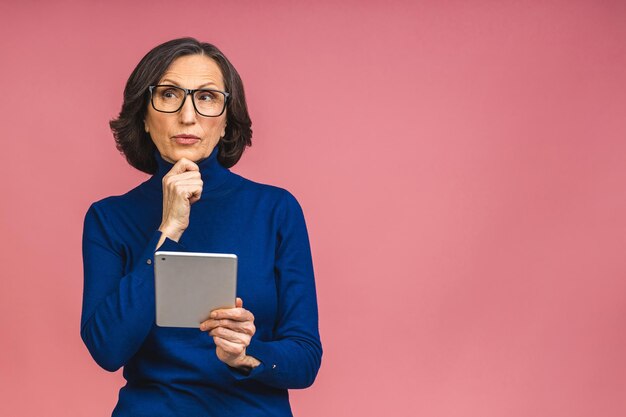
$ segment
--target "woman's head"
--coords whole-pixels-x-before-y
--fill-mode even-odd
[[[170,41],[155,47],[142,59],[128,79],[124,92],[124,100],[119,117],[110,122],[117,146],[131,165],[140,170],[151,174],[156,171],[155,146],[167,161],[175,162],[182,157],[196,161],[207,157],[219,140],[220,146],[218,158],[222,165],[229,168],[238,162],[246,146],[251,146],[251,122],[248,114],[242,82],[236,70],[224,55],[214,45],[199,42],[192,38],[183,38]],[[168,85],[190,90],[201,89],[215,90],[208,96],[201,92],[186,96],[183,106],[177,112],[175,107],[169,108],[154,98],[183,99],[185,92],[179,89],[149,88],[158,85]],[[207,111],[204,103],[212,98],[225,100],[225,108],[222,114],[213,117],[204,116],[196,112],[192,98],[195,102],[195,108],[202,113],[216,115],[217,112]],[[199,140],[186,140],[178,135],[197,136]]]

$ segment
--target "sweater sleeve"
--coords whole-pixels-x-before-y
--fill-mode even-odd
[[[278,313],[273,340],[260,340],[254,336],[247,350],[247,354],[258,359],[262,363],[250,372],[247,376],[233,371],[237,379],[253,379],[273,387],[283,389],[306,388],[313,383],[321,364],[322,350],[318,327],[318,311],[311,253],[308,235],[302,210],[296,199],[288,193],[283,205],[283,218],[278,229],[278,241],[276,250],[275,273],[278,296]]]
[[[95,361],[103,368],[112,372],[125,365],[139,349],[151,329],[155,319],[154,270],[153,266],[156,247],[162,233],[156,230],[147,243],[139,261],[128,273],[124,273],[126,260],[123,249],[123,242],[118,241],[114,235],[114,229],[107,221],[104,211],[96,204],[92,204],[85,216],[83,234],[83,255],[84,277],[83,302],[81,320],[81,337]],[[160,250],[184,251],[184,247],[167,237]]]

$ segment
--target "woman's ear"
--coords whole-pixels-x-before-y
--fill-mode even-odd
[[[146,133],[149,133],[149,129],[147,124],[145,120],[145,119],[143,120],[144,124],[144,129]]]

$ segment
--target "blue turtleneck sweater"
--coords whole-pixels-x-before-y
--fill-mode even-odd
[[[159,250],[202,252],[233,253],[238,256],[238,295],[255,317],[256,332],[246,352],[262,363],[248,374],[229,367],[217,358],[212,337],[198,329],[156,327],[155,322],[154,253],[161,234],[158,230],[162,219],[162,177],[174,166],[155,152],[159,169],[152,177],[124,195],[109,197],[92,204],[86,213],[83,236],[84,290],[80,335],[95,361],[106,370],[114,371],[123,366],[126,385],[120,390],[113,416],[291,416],[287,389],[307,387],[313,383],[321,362],[322,350],[319,336],[316,295],[309,242],[302,210],[294,197],[283,189],[250,181],[229,171],[217,161],[217,146],[209,157],[198,163],[203,183],[202,198],[191,206],[189,226],[178,243],[167,238]]]

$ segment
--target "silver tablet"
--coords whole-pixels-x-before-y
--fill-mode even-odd
[[[156,325],[162,327],[177,327],[198,328],[200,324],[208,318],[211,311],[220,308],[235,307],[237,272],[237,256],[233,254],[204,253],[157,251],[154,258],[156,315]]]

